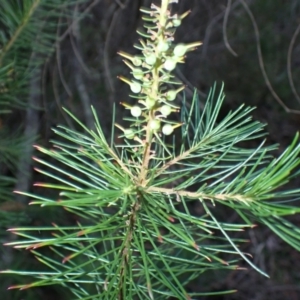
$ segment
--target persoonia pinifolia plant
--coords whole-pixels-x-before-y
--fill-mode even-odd
[[[125,125],[113,124],[122,132],[123,144],[115,144],[114,127],[110,144],[104,135],[94,110],[96,130],[91,130],[69,113],[84,131],[80,133],[61,126],[53,131],[66,141],[54,141],[54,149],[36,147],[43,154],[60,162],[61,168],[40,158],[34,159],[46,168],[38,171],[51,179],[51,183],[39,183],[35,185],[60,191],[58,199],[50,199],[45,196],[23,193],[33,199],[31,203],[43,206],[60,206],[79,217],[76,225],[63,227],[57,223],[50,227],[14,228],[9,230],[23,238],[8,244],[17,248],[24,248],[32,252],[50,270],[33,272],[7,270],[2,272],[36,277],[36,282],[9,287],[23,289],[59,283],[73,294],[74,299],[129,299],[195,299],[199,295],[215,294],[206,290],[205,286],[187,291],[188,285],[213,270],[238,270],[237,262],[241,257],[262,274],[267,275],[253,264],[250,257],[238,247],[245,241],[235,234],[260,222],[267,226],[296,249],[300,250],[300,230],[282,217],[299,212],[300,208],[290,203],[299,197],[299,190],[285,190],[281,187],[298,172],[300,147],[297,135],[290,146],[276,159],[270,154],[277,146],[264,146],[264,141],[255,149],[242,148],[240,143],[263,137],[263,125],[252,120],[249,115],[252,109],[241,107],[219,121],[218,116],[224,97],[223,91],[216,95],[216,87],[212,88],[202,110],[196,91],[190,104],[183,102],[181,109],[175,103],[176,97],[185,87],[172,73],[178,63],[184,63],[186,53],[201,45],[199,41],[189,44],[174,44],[174,32],[188,14],[171,14],[169,5],[178,1],[162,0],[160,7],[152,4],[150,9],[143,8],[146,32],[138,31],[141,37],[139,46],[140,55],[133,55],[123,52],[119,53],[131,71],[132,79],[120,76],[130,87],[134,104],[122,103],[133,116],[125,119]],[[221,212],[225,207],[230,208],[240,216],[240,222],[230,223]],[[202,210],[196,214],[190,207],[197,201]],[[47,246],[53,253],[50,257],[40,249]],[[181,122],[172,117],[180,112]],[[169,137],[175,130],[174,138]]]

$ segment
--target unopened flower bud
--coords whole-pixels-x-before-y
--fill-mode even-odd
[[[149,65],[154,65],[156,61],[156,57],[154,53],[152,53],[145,56],[145,62]]]
[[[175,56],[179,57],[184,56],[187,50],[187,47],[183,44],[179,44],[174,48],[173,52]]]
[[[172,109],[171,107],[167,105],[163,105],[160,109],[161,114],[166,117],[171,114],[172,110]]]
[[[173,26],[175,27],[179,27],[181,24],[181,19],[179,18],[175,18],[177,19],[173,19],[172,22]]]
[[[145,101],[146,105],[147,108],[149,109],[153,108],[156,102],[155,99],[151,98],[152,97],[147,97]]]
[[[176,67],[177,61],[172,58],[173,57],[168,57],[164,63],[164,67],[167,71],[171,71],[175,69]]]
[[[133,77],[136,79],[141,80],[143,78],[144,74],[143,75],[143,70],[139,68],[136,68],[132,70]]]
[[[166,94],[166,96],[167,100],[171,101],[175,100],[177,94],[176,90],[169,90]]]
[[[133,139],[135,135],[133,130],[131,129],[125,129],[124,132],[124,136],[128,139]]]
[[[132,63],[136,66],[141,66],[142,65],[142,61],[139,57],[135,56],[134,56],[132,60]]]
[[[122,76],[119,76],[118,78],[129,85],[132,92],[135,93],[140,93],[142,89],[142,87],[140,83],[135,81],[131,81],[128,79]]]
[[[179,44],[174,48],[173,53],[175,57],[181,57],[185,55],[187,51],[192,50],[196,47],[201,45],[203,43],[199,42],[193,42],[195,43],[185,44]]]
[[[151,130],[154,131],[158,131],[160,128],[160,120],[154,119],[155,120],[151,120],[149,125],[150,125]]]
[[[172,134],[172,133],[174,130],[173,126],[169,124],[165,124],[162,128],[162,131],[164,135],[168,135]]]
[[[133,93],[140,93],[142,89],[141,84],[137,82],[133,82],[130,84],[130,88]]]
[[[159,41],[159,42],[157,46],[159,52],[164,52],[168,50],[169,49],[169,45],[167,41],[163,40]]]
[[[118,54],[125,58],[129,60],[136,66],[140,66],[142,65],[142,61],[139,57],[135,56],[132,55],[122,51],[121,51],[119,52],[118,53]]]
[[[142,111],[140,107],[138,106],[133,106],[130,111],[131,111],[131,115],[134,117],[139,117],[142,113]]]
[[[178,93],[184,89],[186,87],[184,86],[181,87],[176,90],[169,90],[166,94],[166,99],[170,101],[174,101],[176,99],[177,93]]]

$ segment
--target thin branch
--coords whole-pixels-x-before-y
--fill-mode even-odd
[[[72,47],[75,54],[76,58],[74,58],[75,70],[75,78],[77,90],[80,96],[83,107],[85,118],[85,123],[90,129],[94,129],[94,125],[93,116],[91,108],[92,104],[82,75],[82,70],[84,70],[88,73],[88,70],[85,70],[85,66],[82,57],[81,40],[79,22],[76,22],[73,27],[73,33],[76,39],[77,45],[75,45],[74,39],[71,33],[70,38]],[[76,5],[74,12],[74,19],[76,19],[78,12],[78,6]]]
[[[239,0],[244,7],[250,18],[255,32],[256,44],[258,56],[259,64],[260,68],[266,84],[268,88],[272,95],[275,99],[284,109],[287,113],[289,113],[300,114],[300,110],[297,110],[291,109],[285,105],[285,104],[275,91],[270,81],[266,72],[263,58],[260,43],[260,35],[258,27],[255,19],[250,9],[247,4],[244,0]]]
[[[63,117],[70,128],[74,129],[74,127],[70,121],[69,118],[66,117],[64,111],[63,111],[60,99],[58,88],[58,84],[57,79],[58,77],[56,72],[57,68],[57,65],[55,65],[53,70],[51,78],[52,78],[52,85],[54,97],[55,101],[60,112]]]
[[[109,50],[109,45],[111,38],[112,32],[116,22],[119,16],[119,14],[122,8],[119,8],[118,10],[114,12],[113,17],[108,30],[105,43],[103,56],[104,62],[104,68],[106,75],[106,77],[110,91],[113,93],[115,93],[115,89],[111,74],[109,64],[109,54],[108,56]]]
[[[31,159],[33,152],[32,141],[33,137],[36,137],[38,132],[39,126],[39,121],[38,112],[36,108],[40,107],[41,99],[41,66],[32,73],[30,83],[30,93],[28,96],[28,101],[27,103],[28,107],[26,111],[24,137],[26,141],[24,147],[23,152],[20,158],[18,165],[18,171],[17,175],[16,180],[15,190],[27,192],[29,190],[30,186],[32,171],[31,167],[32,163]],[[27,204],[27,197],[23,195],[16,194],[16,201],[23,204]],[[33,53],[31,57],[30,61],[36,61],[36,53]]]
[[[70,34],[70,39],[72,47],[72,48],[80,66],[88,78],[92,78],[99,79],[99,75],[95,74],[96,72],[90,69],[85,63],[82,57],[82,51],[80,46],[81,42],[79,26],[82,19],[82,17],[79,17],[86,14],[86,9],[84,12],[78,13],[78,3],[75,7],[76,15],[74,15],[68,28],[71,28],[71,33],[72,31],[76,39],[79,37],[77,44],[74,41],[72,34]],[[100,1],[101,0],[98,0],[93,2],[93,6]],[[92,9],[91,5],[87,8]],[[77,20],[75,21],[77,22],[73,21],[72,20]]]
[[[201,55],[203,60],[205,58],[208,50],[209,42],[211,35],[212,30],[214,25],[218,22],[223,18],[224,13],[222,10],[222,12],[218,14],[218,15],[214,17],[206,28],[204,37],[203,39],[202,53]]]
[[[296,88],[294,84],[291,68],[291,60],[294,44],[298,35],[300,31],[300,24],[299,24],[293,36],[288,49],[287,62],[287,70],[289,81],[292,91],[294,95],[300,104],[300,97],[296,90]]]
[[[172,188],[163,188],[151,186],[144,190],[149,193],[159,193],[167,195],[171,195],[187,197],[191,199],[212,200],[210,201],[216,200],[225,201],[232,200],[244,203],[245,204],[256,201],[253,198],[249,197],[245,197],[244,195],[240,194],[211,194],[192,192],[184,190],[176,190]]]
[[[57,39],[57,43],[61,43],[69,34],[72,30],[73,25],[80,21],[81,18],[77,18],[79,19],[73,20],[73,21],[69,26],[65,32]],[[103,0],[94,0],[81,14],[82,16],[89,12],[90,10],[100,2]]]
[[[225,12],[223,23],[223,36],[225,45],[229,51],[230,52],[235,56],[237,57],[238,55],[232,48],[229,43],[227,35],[227,27],[228,19],[231,8],[232,0],[228,0],[227,5]]]
[[[67,83],[63,74],[62,67],[61,58],[60,47],[60,43],[57,43],[56,46],[56,57],[58,69],[59,76],[61,81],[63,85],[65,90],[70,98],[74,97],[73,96],[71,91]],[[57,30],[57,34],[59,37],[60,25],[61,17],[58,22]]]

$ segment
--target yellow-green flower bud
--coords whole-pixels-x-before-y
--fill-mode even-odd
[[[152,97],[147,97],[145,101],[146,105],[147,108],[149,109],[153,108],[156,102],[155,99],[151,98]]]
[[[118,52],[119,55],[129,60],[136,66],[140,66],[142,65],[142,61],[139,57],[135,56],[132,55],[122,51]]]
[[[181,24],[182,23],[180,18],[176,18],[172,20],[172,23],[174,27],[179,27]]]
[[[177,61],[170,57],[169,57],[165,60],[164,64],[164,68],[168,71],[171,71],[175,69],[176,67]]]
[[[177,91],[175,90],[169,90],[166,94],[166,99],[170,101],[171,101],[175,100],[177,93]]]
[[[156,61],[156,57],[154,53],[149,53],[151,54],[147,54],[145,57],[145,62],[149,65],[154,65]]]
[[[125,77],[121,76],[118,77],[118,78],[129,85],[132,92],[135,93],[140,93],[142,89],[142,87],[140,83],[135,81],[131,81]]]
[[[168,135],[172,134],[172,133],[174,130],[173,126],[169,124],[165,124],[162,128],[162,131],[164,135]]]
[[[169,48],[169,43],[167,41],[163,40],[162,40],[158,42],[157,48],[159,52],[164,52],[168,50]]]
[[[183,90],[184,90],[185,86],[182,86],[176,90],[169,90],[166,94],[166,99],[170,101],[174,101],[176,99],[177,93],[178,93]]]
[[[135,136],[134,131],[131,129],[125,129],[124,132],[124,136],[128,139],[133,139]]]
[[[185,55],[187,51],[195,50],[194,49],[194,48],[201,45],[203,43],[199,42],[193,42],[195,43],[185,44],[179,44],[174,48],[173,53],[175,57],[181,57]]]
[[[135,68],[132,70],[132,74],[135,79],[141,80],[143,78],[144,74],[143,75],[143,70],[139,68]]]
[[[182,44],[178,44],[174,49],[173,52],[176,57],[179,57],[184,56],[187,50],[187,49],[186,45]]]
[[[138,106],[133,106],[130,111],[131,111],[131,115],[134,117],[139,117],[142,113],[142,111],[140,107]]]
[[[151,120],[149,124],[151,130],[154,131],[158,131],[160,128],[160,120],[156,119],[152,120]]]
[[[140,93],[142,89],[142,87],[140,83],[136,82],[132,82],[130,85],[130,88],[133,93]]]
[[[135,56],[134,56],[132,60],[132,63],[136,66],[141,66],[142,65],[142,61],[139,57]]]
[[[161,114],[166,117],[171,114],[172,110],[172,109],[171,107],[167,105],[163,105],[160,109]]]

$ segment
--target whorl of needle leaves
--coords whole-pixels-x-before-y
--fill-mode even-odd
[[[38,146],[37,149],[61,163],[65,167],[58,167],[41,159],[34,159],[49,170],[38,170],[43,174],[58,181],[60,184],[40,183],[36,185],[61,191],[58,201],[37,195],[26,194],[34,199],[31,203],[43,206],[61,206],[80,217],[81,221],[74,226],[62,227],[58,224],[53,227],[15,228],[10,230],[25,239],[9,243],[16,248],[24,248],[33,252],[39,260],[50,268],[50,272],[29,272],[39,280],[26,286],[15,286],[11,288],[24,288],[52,284],[61,284],[69,289],[77,299],[165,299],[172,296],[182,299],[188,296],[184,286],[207,270],[237,269],[237,258],[226,262],[223,257],[234,254],[240,255],[256,268],[238,246],[244,241],[230,238],[233,231],[240,231],[258,222],[265,224],[288,243],[300,251],[300,230],[281,217],[299,212],[300,208],[291,206],[287,203],[299,197],[299,190],[275,192],[278,188],[288,181],[290,174],[299,164],[299,153],[298,134],[289,148],[276,160],[269,154],[275,147],[261,145],[255,149],[243,149],[238,144],[263,136],[263,125],[250,119],[249,114],[253,109],[241,107],[217,123],[217,119],[224,96],[221,92],[214,102],[216,89],[212,89],[202,111],[196,92],[189,109],[183,102],[182,113],[182,138],[180,147],[157,142],[149,167],[149,175],[146,187],[138,185],[141,149],[131,144],[115,145],[106,141],[95,113],[96,131],[90,130],[73,117],[84,130],[84,134],[62,127],[54,131],[67,142],[55,142],[52,151]],[[220,206],[229,206],[241,216],[243,224],[220,222],[214,214]],[[189,207],[189,202],[199,201],[203,208],[202,214],[195,216]],[[53,252],[51,257],[44,256],[37,250],[48,245]],[[52,232],[52,237],[37,238],[37,232]],[[10,271],[5,272],[29,275],[24,271]],[[190,293],[189,298],[193,296],[206,293]],[[114,131],[110,140],[114,142]]]

